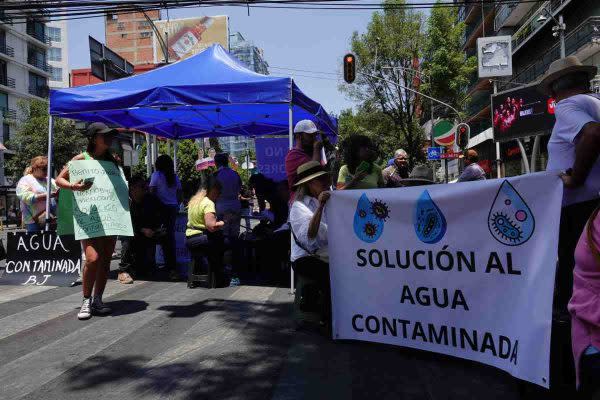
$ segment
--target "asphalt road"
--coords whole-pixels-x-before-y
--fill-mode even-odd
[[[104,301],[116,311],[111,315],[78,322],[76,315],[81,299],[80,288],[0,286],[0,399],[61,399],[334,399],[520,399],[519,391],[522,387],[515,379],[494,368],[448,357],[389,346],[354,342],[333,342],[311,331],[297,330],[293,314],[293,299],[288,288],[257,286],[215,289],[188,289],[183,282],[136,281],[134,285],[121,285],[112,280],[107,287]]]

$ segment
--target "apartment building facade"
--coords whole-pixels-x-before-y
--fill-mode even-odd
[[[67,20],[61,21],[51,21],[47,23],[47,33],[50,40],[51,47],[48,50],[47,57],[48,63],[51,68],[50,72],[51,76],[49,80],[49,86],[52,88],[64,88],[69,87],[69,68],[68,45],[68,29]]]
[[[512,53],[513,73],[511,77],[498,78],[496,82],[499,92],[534,83],[542,77],[552,62],[560,58],[560,49],[559,36],[553,29],[556,25],[555,20],[562,16],[566,25],[565,38],[566,55],[576,55],[584,64],[600,66],[600,3],[596,0],[549,0],[534,2],[525,1],[509,4],[504,3],[488,4],[474,1],[470,4],[463,5],[459,12],[459,20],[465,23],[466,29],[463,41],[463,48],[468,55],[476,55],[477,38],[486,36],[507,35],[512,36]],[[495,146],[491,138],[491,96],[493,92],[493,82],[489,79],[478,79],[475,73],[469,89],[470,102],[467,111],[472,136],[482,159],[496,160]],[[501,157],[505,162],[505,175],[515,175],[524,171],[520,146],[516,141],[509,141],[501,144]],[[544,169],[547,161],[546,146],[550,133],[549,129],[541,139],[541,154],[536,165],[537,170]],[[532,139],[524,138],[523,143],[527,153],[531,150]],[[600,90],[600,76],[591,82],[592,87]]]

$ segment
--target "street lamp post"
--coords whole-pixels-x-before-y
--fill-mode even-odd
[[[563,15],[559,15],[557,20],[553,15],[546,7],[542,7],[542,11],[548,15],[556,24],[552,29],[554,36],[558,36],[560,44],[560,57],[565,59],[566,55],[565,36],[566,29],[566,25],[564,22]],[[538,22],[545,22],[548,18],[543,14],[538,18]]]

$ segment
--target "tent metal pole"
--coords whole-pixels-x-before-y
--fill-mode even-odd
[[[293,147],[293,108],[292,97],[290,97],[289,110],[289,145],[289,146],[290,151]],[[290,294],[294,294],[294,286],[295,288],[294,281],[294,272],[293,268],[290,267]]]
[[[179,140],[175,139],[173,141],[173,159],[175,172],[177,172],[177,157],[178,141]]]
[[[152,148],[149,134],[145,133],[147,147],[146,150],[146,160],[147,172],[147,176],[150,177],[152,173]]]
[[[52,188],[52,176],[53,152],[53,147],[54,125],[53,115],[49,115],[48,142],[48,147],[47,156],[48,160],[47,173],[46,203],[45,212],[46,210],[45,230],[48,231],[50,230],[50,211]]]

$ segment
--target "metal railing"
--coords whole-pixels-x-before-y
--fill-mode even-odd
[[[49,94],[49,86],[45,85],[38,86],[34,85],[30,85],[28,90],[30,94],[40,97],[45,98],[47,98]]]
[[[552,1],[546,1],[539,6],[531,9],[524,18],[526,21],[513,35],[512,45],[513,53],[524,43],[528,41],[541,27],[545,25],[548,21],[542,22],[538,22],[538,17],[543,14],[545,15],[544,8],[551,12],[554,16],[558,9],[572,0],[554,0]]]
[[[3,10],[1,11],[0,12],[0,21],[12,25],[13,23],[13,21],[11,17]]]
[[[7,77],[5,74],[4,76],[0,76],[0,84],[7,87],[15,89],[14,88],[16,87],[16,83],[14,78]]]
[[[567,56],[577,52],[583,46],[589,43],[600,41],[600,17],[590,17],[567,35],[565,41],[566,54]],[[513,80],[519,82],[532,82],[538,79],[545,73],[552,62],[560,58],[560,45],[557,43],[533,63],[515,74]],[[508,88],[511,84],[501,83],[500,89]]]
[[[7,120],[15,120],[17,119],[17,115],[16,110],[7,108],[0,107],[0,112],[1,110],[4,119]]]
[[[28,64],[46,72],[50,72],[51,68],[49,64],[45,61],[41,61],[38,59],[34,57],[28,57]]]
[[[0,44],[0,53],[4,54],[10,57],[14,57],[15,53],[14,52],[14,48],[5,44]]]
[[[496,15],[494,19],[494,27],[496,31],[501,27],[511,14],[514,9],[518,5],[514,4],[502,4],[497,6],[496,11]]]
[[[45,44],[50,45],[51,43],[50,37],[45,33],[41,33],[37,31],[29,26],[28,26],[26,31],[28,35]]]
[[[490,105],[490,101],[489,96],[483,95],[479,96],[467,106],[467,113],[469,116],[473,116],[477,114],[483,110],[486,107]]]

